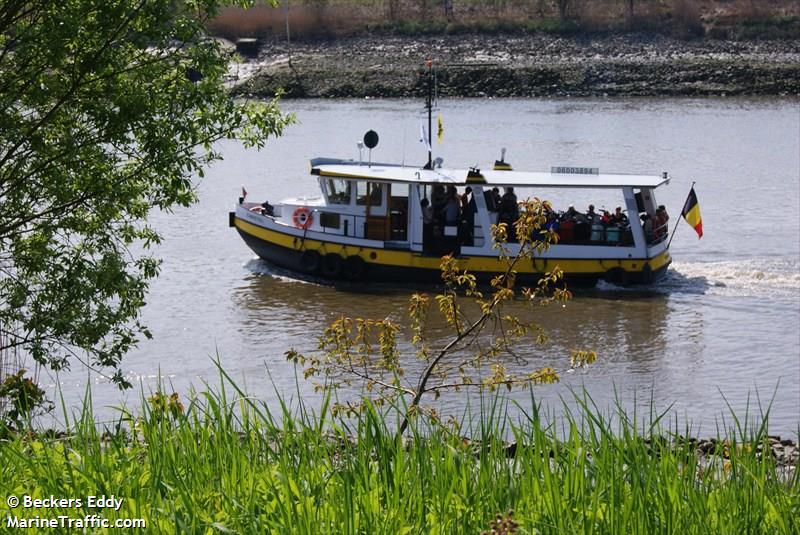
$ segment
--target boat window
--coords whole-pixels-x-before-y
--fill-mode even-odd
[[[380,206],[382,203],[383,194],[382,196],[383,185],[379,183],[369,182],[357,182],[357,204],[360,205]],[[369,197],[369,203],[366,201]]]
[[[327,180],[328,202],[332,204],[350,204],[351,192],[351,185],[350,181],[339,179],[330,178]]]
[[[392,198],[407,198],[409,194],[409,189],[407,184],[393,184],[391,187],[391,194]]]

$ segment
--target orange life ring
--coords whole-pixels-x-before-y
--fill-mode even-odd
[[[310,210],[306,207],[298,207],[294,212],[292,218],[294,226],[301,229],[307,229],[312,223],[313,218]]]

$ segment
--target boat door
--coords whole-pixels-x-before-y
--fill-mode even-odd
[[[389,208],[389,239],[394,242],[408,242],[409,196],[409,186],[406,184],[388,184]]]
[[[390,230],[387,203],[388,184],[374,182],[358,181],[356,189],[357,190],[356,203],[357,205],[366,207],[366,216],[364,234],[364,238],[383,241],[389,240]]]

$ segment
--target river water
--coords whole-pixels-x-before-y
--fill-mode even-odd
[[[547,409],[557,411],[571,390],[585,388],[600,408],[612,407],[616,398],[630,411],[636,398],[648,412],[650,401],[702,435],[714,435],[719,424],[730,423],[729,403],[739,417],[765,409],[771,399],[770,432],[797,437],[800,412],[800,108],[796,99],[565,99],[539,100],[448,100],[440,103],[445,138],[433,148],[452,167],[489,166],[507,146],[507,159],[518,169],[549,169],[552,165],[589,166],[612,172],[671,173],[671,183],[656,192],[678,226],[671,249],[674,261],[666,281],[652,289],[623,289],[602,283],[578,294],[563,308],[549,308],[536,313],[552,339],[545,347],[521,346],[531,366],[565,367],[571,347],[596,349],[599,361],[585,373],[565,374],[560,384],[535,389]],[[325,325],[342,314],[402,320],[411,289],[386,287],[338,288],[294,280],[255,258],[226,220],[244,183],[252,200],[318,193],[316,181],[307,175],[310,156],[358,157],[357,142],[369,128],[379,132],[380,143],[371,156],[374,161],[424,162],[427,154],[419,139],[419,101],[285,101],[284,109],[296,113],[299,122],[260,152],[246,150],[231,141],[220,146],[226,160],[215,165],[198,185],[200,203],[172,214],[154,214],[155,225],[166,238],[157,252],[163,259],[162,274],[153,284],[143,318],[155,335],[124,359],[125,374],[147,393],[161,380],[184,397],[194,388],[220,383],[213,359],[216,354],[227,372],[255,396],[272,402],[276,390],[289,398],[297,398],[296,376],[283,355],[290,348],[311,351]],[[138,403],[140,390],[123,395],[101,378],[75,370],[56,379],[69,406],[76,406],[89,380],[98,416],[111,415],[110,406]],[[705,234],[701,241],[678,215],[693,181],[699,199]],[[467,404],[464,394],[452,394],[438,402],[444,411],[458,412]],[[431,335],[436,344],[447,340],[446,330],[434,324]],[[301,395],[317,399],[300,377]],[[578,210],[596,199],[574,198]],[[518,398],[529,404],[527,393]]]

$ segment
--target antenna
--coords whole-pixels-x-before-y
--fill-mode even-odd
[[[379,138],[378,134],[373,130],[369,130],[364,136],[364,140],[363,142],[369,150],[369,165],[371,168],[371,150],[378,145]]]
[[[404,124],[403,128],[402,149],[402,154],[401,167],[405,167],[406,141],[406,125]]]

